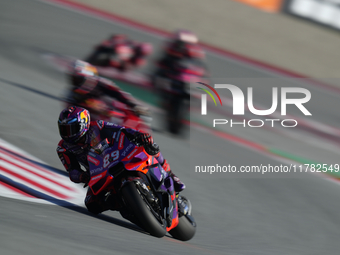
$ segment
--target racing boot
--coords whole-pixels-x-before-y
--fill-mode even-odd
[[[108,210],[119,210],[121,206],[120,205],[115,194],[111,194],[111,192],[106,193],[108,194],[95,196],[89,188],[88,191],[87,195],[85,199],[85,204],[88,210],[89,211],[94,214],[98,214]]]
[[[185,185],[175,174],[171,171],[170,166],[165,158],[164,161],[162,165],[163,169],[171,176],[174,182],[174,184],[175,192],[178,193],[184,190],[186,186]]]

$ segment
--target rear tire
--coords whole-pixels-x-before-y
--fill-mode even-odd
[[[166,227],[161,225],[150,210],[147,205],[144,201],[141,194],[137,190],[136,184],[133,182],[129,182],[122,188],[121,192],[124,199],[127,204],[132,210],[135,216],[142,227],[153,236],[160,238],[166,234]]]
[[[176,239],[183,241],[187,241],[191,239],[192,239],[195,234],[196,230],[196,223],[194,222],[193,223],[186,217],[188,216],[183,216],[179,218],[179,222],[177,226],[173,229],[168,232]],[[192,218],[193,222],[195,220]]]

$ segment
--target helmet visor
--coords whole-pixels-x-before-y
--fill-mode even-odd
[[[58,125],[60,134],[63,138],[68,138],[73,136],[79,133],[81,127],[79,123],[75,122],[76,123],[66,124],[60,124]]]

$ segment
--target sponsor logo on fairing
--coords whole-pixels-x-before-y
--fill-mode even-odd
[[[129,144],[124,151],[123,150],[122,156],[125,156],[128,151],[133,147],[133,144]]]
[[[124,145],[124,141],[125,135],[124,133],[121,133],[118,146],[118,149],[123,149]]]
[[[138,149],[139,148],[135,148],[127,157],[127,159],[130,159]]]
[[[100,168],[92,169],[90,172],[91,176],[92,175],[103,170],[103,167],[98,167]]]
[[[114,123],[110,122],[106,122],[106,126],[112,126],[117,127],[118,125]]]
[[[104,175],[101,174],[95,177],[91,178],[91,182],[92,181],[96,180],[102,177]]]
[[[88,161],[96,165],[97,166],[98,166],[100,162],[98,162],[100,161],[88,155],[87,158]]]

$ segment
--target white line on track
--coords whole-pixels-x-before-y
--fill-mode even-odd
[[[46,168],[42,167],[39,163],[44,164],[42,161],[32,156],[18,148],[1,139],[0,140],[0,196],[4,196],[18,199],[43,203],[50,203],[53,199],[53,204],[57,204],[57,201],[64,201],[79,205],[83,205],[83,200],[85,196],[86,190],[79,185],[72,183],[67,176],[60,175]],[[34,197],[34,193],[45,198],[43,199]]]

